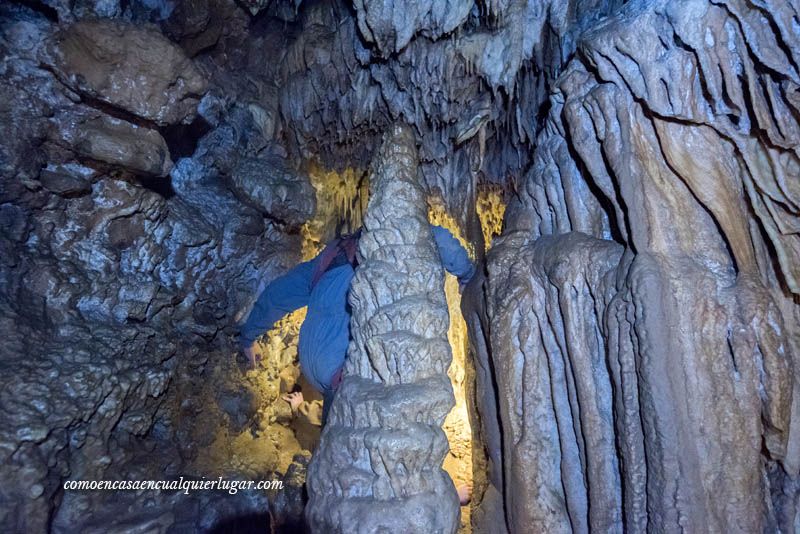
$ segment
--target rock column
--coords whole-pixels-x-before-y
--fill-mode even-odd
[[[395,125],[385,137],[370,179],[372,189],[359,248],[359,264],[350,292],[352,340],[348,352],[344,381],[338,390],[321,441],[309,469],[307,518],[312,529],[321,532],[356,532],[449,533],[457,530],[459,506],[453,483],[441,467],[449,445],[441,426],[454,401],[447,371],[452,358],[447,336],[449,318],[443,287],[443,270],[428,222],[424,192],[418,182],[416,144],[409,128]]]

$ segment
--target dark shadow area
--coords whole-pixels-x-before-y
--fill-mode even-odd
[[[176,193],[171,182],[171,176],[163,177],[155,177],[139,176],[138,179],[139,183],[145,188],[150,190],[158,194],[167,199],[173,197]]]
[[[201,117],[197,116],[190,124],[177,124],[164,127],[160,131],[167,144],[172,160],[176,161],[181,158],[191,156],[194,152],[200,139],[213,128]]]
[[[37,0],[16,0],[16,3],[29,8],[41,14],[49,20],[57,23],[59,19],[57,10],[41,1]]]
[[[271,533],[269,513],[252,514],[226,519],[208,531],[208,534],[262,534]],[[282,532],[290,532],[288,531],[279,531]]]

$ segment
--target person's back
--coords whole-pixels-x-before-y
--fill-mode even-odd
[[[350,284],[355,271],[349,262],[345,262],[327,269],[311,290],[309,298],[306,318],[301,327],[298,345],[298,353],[302,372],[313,386],[326,396],[333,385],[333,377],[343,366],[349,341],[349,332],[350,314],[347,301]]]
[[[350,312],[347,300],[356,262],[355,255],[359,232],[331,241],[314,260],[302,263],[269,284],[259,297],[241,332],[240,343],[254,366],[256,359],[253,344],[256,338],[267,330],[282,316],[303,306],[308,305],[306,318],[300,330],[298,349],[301,371],[310,383],[322,393],[325,400],[324,420],[334,392],[340,380],[349,341]],[[464,249],[448,230],[432,225],[431,230],[445,269],[458,277],[462,286],[472,277],[475,268]]]

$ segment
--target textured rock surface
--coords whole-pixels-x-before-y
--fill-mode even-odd
[[[796,218],[796,180],[784,180],[797,163],[796,121],[791,120],[792,90],[796,83],[797,33],[782,26],[793,6],[777,2],[764,9],[732,3],[724,5],[696,2],[632,2],[584,34],[578,54],[558,78],[549,113],[519,200],[508,208],[506,233],[489,257],[491,338],[500,396],[509,527],[518,531],[532,524],[546,531],[786,531],[797,527],[797,350],[798,322],[792,257],[799,242],[788,221]]]
[[[231,177],[232,189],[240,198],[256,207],[264,214],[293,226],[298,226],[307,220],[314,214],[315,206],[313,189],[307,177],[299,175],[284,166],[281,158],[264,159],[246,158],[239,161],[238,165],[233,169]]]
[[[176,530],[203,531],[246,515],[261,515],[261,525],[267,525],[266,494],[232,497],[221,494],[64,492],[63,480],[144,479],[185,476],[270,478],[291,461],[292,431],[276,422],[270,407],[257,404],[277,400],[280,365],[292,365],[293,355],[276,361],[275,377],[243,376],[235,363],[231,335],[262,286],[299,259],[300,238],[239,200],[229,188],[230,167],[214,165],[206,147],[227,155],[224,162],[234,166],[239,158],[252,158],[268,144],[272,130],[253,126],[265,122],[258,109],[208,96],[199,108],[212,121],[197,130],[169,130],[193,119],[208,84],[196,65],[154,27],[143,29],[126,20],[60,23],[27,8],[4,3],[0,8],[2,119],[5,131],[0,146],[0,259],[1,390],[0,473],[7,482],[0,490],[0,521],[9,532]],[[295,225],[314,210],[313,191],[308,187],[271,201],[268,215],[294,214]],[[244,434],[254,444],[239,459],[227,453],[224,464],[211,462],[216,448],[240,454]],[[189,137],[188,159],[174,137]]]
[[[77,157],[97,162],[110,164],[115,168],[121,167],[142,175],[166,176],[173,166],[165,140],[157,131],[135,125],[125,121],[101,115],[93,115],[89,118],[68,123],[67,127],[59,131],[59,140],[67,143]]]
[[[409,127],[396,125],[385,138],[370,180],[372,190],[359,247],[360,264],[351,287],[352,325],[353,340],[349,348],[344,380],[337,393],[320,444],[309,468],[309,524],[315,531],[348,532],[356,525],[361,532],[455,532],[458,526],[458,504],[453,483],[441,467],[447,450],[447,441],[441,427],[454,399],[447,373],[452,354],[447,340],[448,312],[443,287],[443,272],[428,224],[424,193],[418,183],[416,149]]]
[[[140,118],[164,125],[191,121],[201,97],[207,89],[207,83],[197,68],[178,46],[172,43],[156,29],[139,28],[121,21],[101,20],[80,21],[56,33],[49,47],[45,62],[68,87],[87,99],[97,100],[133,114]]]

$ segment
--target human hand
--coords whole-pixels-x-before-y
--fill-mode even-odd
[[[460,505],[464,506],[470,503],[472,494],[473,486],[474,485],[470,482],[459,485],[457,488],[457,492],[459,499]]]
[[[290,393],[282,396],[282,399],[289,403],[293,412],[297,410],[304,401],[302,392],[296,392]]]
[[[251,367],[255,369],[257,365],[261,360],[262,356],[259,351],[255,348],[255,345],[251,345],[248,347],[243,348],[243,352],[247,357]]]

